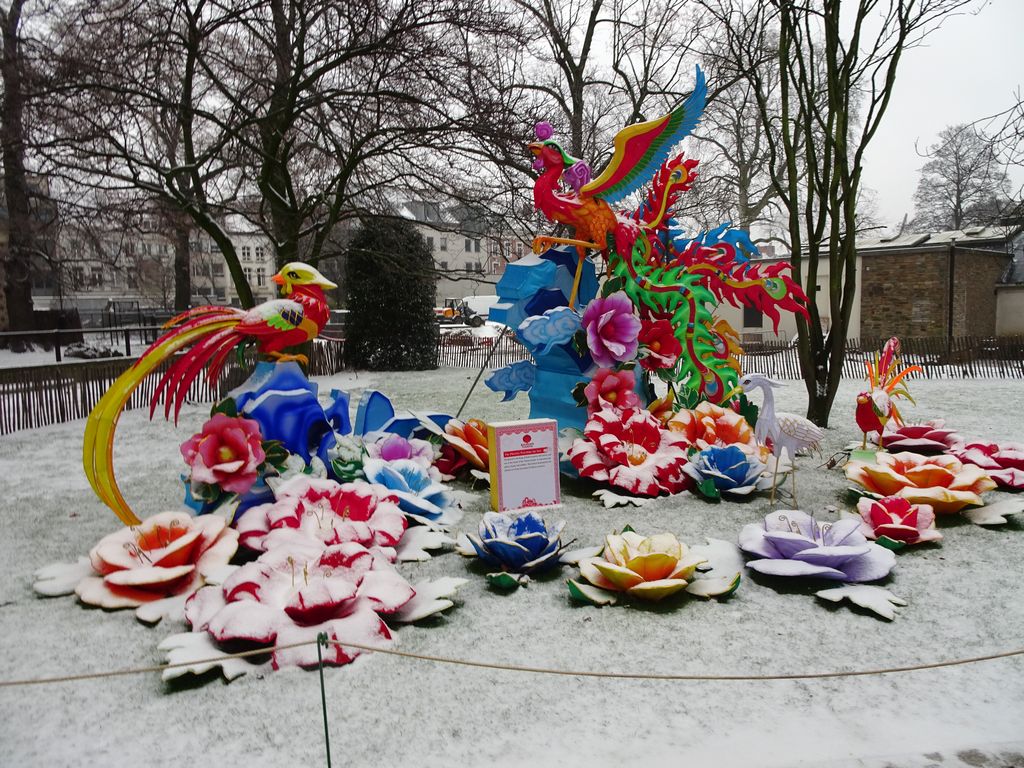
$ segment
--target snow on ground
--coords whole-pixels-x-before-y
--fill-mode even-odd
[[[557,766],[680,765],[842,768],[1024,766],[1024,657],[897,675],[810,681],[738,682],[653,682],[550,676],[458,667],[380,655],[325,673],[335,766]],[[914,664],[1020,648],[1024,623],[1024,524],[984,530],[958,519],[944,525],[943,545],[904,552],[887,586],[910,603],[892,623],[814,599],[812,589],[774,584],[745,574],[740,590],[725,603],[682,600],[655,607],[581,608],[570,603],[564,583],[568,569],[505,597],[489,590],[482,576],[454,552],[403,567],[410,580],[444,575],[469,576],[454,610],[398,632],[403,650],[486,661],[568,669],[694,674],[757,674],[854,670]],[[288,766],[325,764],[317,673],[291,670],[224,684],[218,678],[169,687],[155,674],[0,690],[0,739],[4,764],[15,766]],[[92,494],[79,466],[83,421],[8,436],[0,440],[1,558],[7,574],[0,582],[0,679],[16,679],[159,664],[158,642],[179,627],[139,625],[131,613],[85,609],[69,598],[39,599],[30,589],[34,570],[55,561],[72,561],[118,523]],[[710,536],[734,540],[742,525],[768,512],[767,499],[715,505],[686,495],[634,509],[607,510],[588,498],[589,488],[571,483],[565,490],[566,536],[581,545],[598,545],[605,533],[631,522],[640,532],[674,531],[691,544]],[[115,463],[125,496],[143,515],[179,506],[179,444],[201,425],[206,409],[194,405],[183,412],[179,429],[134,410],[121,419]],[[906,408],[911,420],[944,416],[965,435],[996,439],[1022,439],[1022,381],[915,381],[918,408]],[[402,408],[456,411],[476,372],[451,369],[424,373],[352,373],[321,380],[321,391],[380,387]],[[802,458],[798,485],[806,511],[845,504],[843,476]],[[826,457],[856,437],[851,406],[858,382],[843,383],[823,453]],[[526,398],[507,405],[481,385],[471,399],[465,415],[504,420],[527,416]],[[780,392],[780,408],[801,412],[806,401],[801,383],[793,382]],[[473,531],[488,503],[483,489],[472,496],[461,529]]]

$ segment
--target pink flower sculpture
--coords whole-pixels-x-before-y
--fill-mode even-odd
[[[191,469],[191,481],[215,485],[228,492],[241,494],[247,492],[257,480],[258,468],[265,460],[258,423],[248,419],[217,413],[203,425],[202,430],[181,445],[180,452]]]
[[[412,460],[429,470],[432,466],[435,458],[435,451],[433,445],[426,440],[414,439],[408,439],[396,434],[386,434],[375,441],[366,443],[365,448],[368,457],[391,461],[406,459]]]
[[[867,538],[875,540],[890,549],[899,549],[904,546],[942,540],[942,534],[935,529],[935,516],[931,506],[924,504],[913,504],[900,496],[888,496],[878,500],[863,496],[858,502],[857,509],[862,518],[860,530]]]
[[[399,509],[396,498],[384,487],[362,481],[340,484],[332,480],[315,478],[300,473],[277,487],[275,502],[253,507],[244,512],[237,524],[241,544],[252,550],[266,551],[302,542],[327,547],[345,542],[355,542],[365,546],[393,547],[398,544],[407,526],[404,513]]]
[[[964,466],[956,457],[944,455],[928,457],[908,452],[895,454],[878,453],[874,464],[858,461],[849,461],[845,467],[846,476],[869,491],[882,496],[899,496],[914,504],[929,504],[936,513],[954,513],[969,505],[984,505],[980,494],[996,487],[994,481],[979,467],[972,465]]]
[[[383,560],[357,543],[348,542],[328,548],[316,560],[304,562],[282,552],[267,552],[256,561],[240,567],[220,585],[202,588],[186,604],[185,617],[193,631],[207,631],[218,644],[269,646],[315,641],[320,632],[326,633],[328,640],[386,647],[393,641],[390,630],[378,614],[394,613],[415,596],[413,588]],[[271,665],[276,669],[285,666],[313,667],[318,663],[316,644],[274,650]],[[325,663],[336,665],[348,663],[360,654],[359,650],[331,644],[323,651]]]
[[[585,427],[584,438],[575,440],[567,455],[582,476],[609,483],[637,495],[654,496],[664,493],[674,494],[686,489],[692,482],[683,471],[686,461],[686,444],[679,435],[664,429],[658,420],[645,410],[631,408],[621,412],[606,408],[593,415]]]
[[[641,326],[640,320],[633,314],[633,306],[628,296],[624,292],[620,291],[603,298],[596,298],[585,309],[582,319],[582,325],[586,331],[589,350],[596,364],[603,368],[612,368],[616,363],[630,361],[636,356],[638,348],[638,336]]]
[[[172,596],[189,594],[203,585],[203,574],[212,568],[226,565],[237,550],[238,532],[227,527],[224,518],[212,515],[195,517],[183,512],[164,512],[149,517],[138,526],[124,528],[101,539],[89,553],[90,562],[96,575],[84,577],[74,590],[82,602],[111,609],[133,607]]]
[[[679,434],[687,445],[694,446],[701,450],[717,446],[737,445],[747,454],[757,454],[758,446],[753,430],[747,421],[736,411],[704,401],[692,410],[684,409],[677,412],[669,420],[667,424],[668,429]]]
[[[646,353],[640,360],[640,365],[647,370],[669,369],[673,368],[682,352],[681,344],[674,334],[672,324],[667,320],[662,319],[651,322],[643,322],[638,341]]]
[[[450,443],[445,443],[440,446],[440,451],[438,457],[435,461],[434,466],[440,472],[442,481],[449,481],[455,479],[455,477],[471,466],[465,456],[459,452]]]
[[[633,370],[616,371],[609,368],[599,368],[584,389],[587,400],[588,415],[592,415],[602,409],[635,409],[641,407],[640,399],[635,390],[636,382]]]
[[[891,420],[881,435],[881,444],[884,449],[894,452],[905,451],[923,454],[943,453],[962,440],[953,430],[944,428],[944,420],[933,420],[917,424],[905,424],[898,426]]]
[[[1013,442],[999,444],[974,441],[955,446],[950,452],[964,463],[980,467],[1001,487],[1019,490],[1024,489],[1024,444]]]

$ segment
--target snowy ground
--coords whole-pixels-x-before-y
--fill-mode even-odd
[[[797,682],[640,682],[489,671],[381,656],[325,672],[335,766],[555,766],[680,765],[837,768],[955,766],[1024,767],[1024,657],[897,675]],[[1024,620],[1024,525],[982,529],[958,519],[944,525],[943,545],[901,553],[888,587],[911,602],[892,623],[814,599],[811,589],[783,588],[746,575],[738,592],[725,603],[680,600],[658,608],[573,606],[557,574],[506,597],[489,590],[482,577],[454,552],[403,567],[410,580],[441,575],[469,576],[456,607],[443,617],[399,630],[400,648],[430,654],[544,667],[673,673],[788,673],[879,668],[979,655],[1022,647]],[[288,766],[325,764],[317,673],[293,670],[224,683],[213,677],[192,685],[167,686],[155,674],[0,690],[0,763],[13,766]],[[6,437],[0,442],[1,558],[8,576],[0,582],[2,680],[160,664],[157,643],[178,627],[146,628],[128,612],[89,611],[68,598],[40,599],[31,590],[32,572],[49,562],[74,560],[117,523],[94,497],[80,469],[81,421]],[[637,510],[606,510],[587,498],[587,488],[565,487],[566,535],[581,545],[599,544],[604,534],[629,522],[641,532],[673,531],[692,544],[710,536],[734,540],[742,525],[767,513],[767,499],[714,505],[689,496],[663,500]],[[186,409],[179,429],[132,411],[123,417],[115,456],[121,487],[141,514],[176,507],[180,496],[178,444],[201,424],[204,408]],[[965,435],[995,439],[1024,438],[1024,382],[917,381],[911,419],[944,416]],[[400,407],[456,411],[476,373],[466,369],[424,373],[343,375],[321,381],[321,389],[382,387]],[[843,476],[800,461],[801,505],[810,512],[845,503]],[[824,456],[855,438],[851,407],[856,381],[841,389]],[[526,397],[506,406],[481,385],[465,415],[504,420],[527,415]],[[469,501],[461,529],[474,529],[488,502],[482,489]],[[781,391],[781,408],[801,412],[805,399],[801,384],[793,382]]]

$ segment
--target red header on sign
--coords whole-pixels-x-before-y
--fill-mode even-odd
[[[504,452],[504,457],[511,457],[542,454],[545,453],[548,449],[544,447],[536,448],[513,450]]]

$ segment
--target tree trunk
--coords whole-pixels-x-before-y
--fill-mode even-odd
[[[23,85],[24,81],[19,38],[19,27],[24,0],[15,0],[2,18],[3,56],[1,65],[4,90],[0,120],[0,140],[2,147],[5,193],[8,215],[8,246],[4,272],[5,276],[4,290],[10,331],[33,330],[33,307],[31,295],[31,264],[35,243],[34,224],[31,213],[30,194],[25,166],[25,137],[23,119],[26,98]]]
[[[188,309],[191,303],[190,242],[190,229],[188,217],[181,215],[176,218],[176,225],[174,229],[174,309],[178,312]]]

